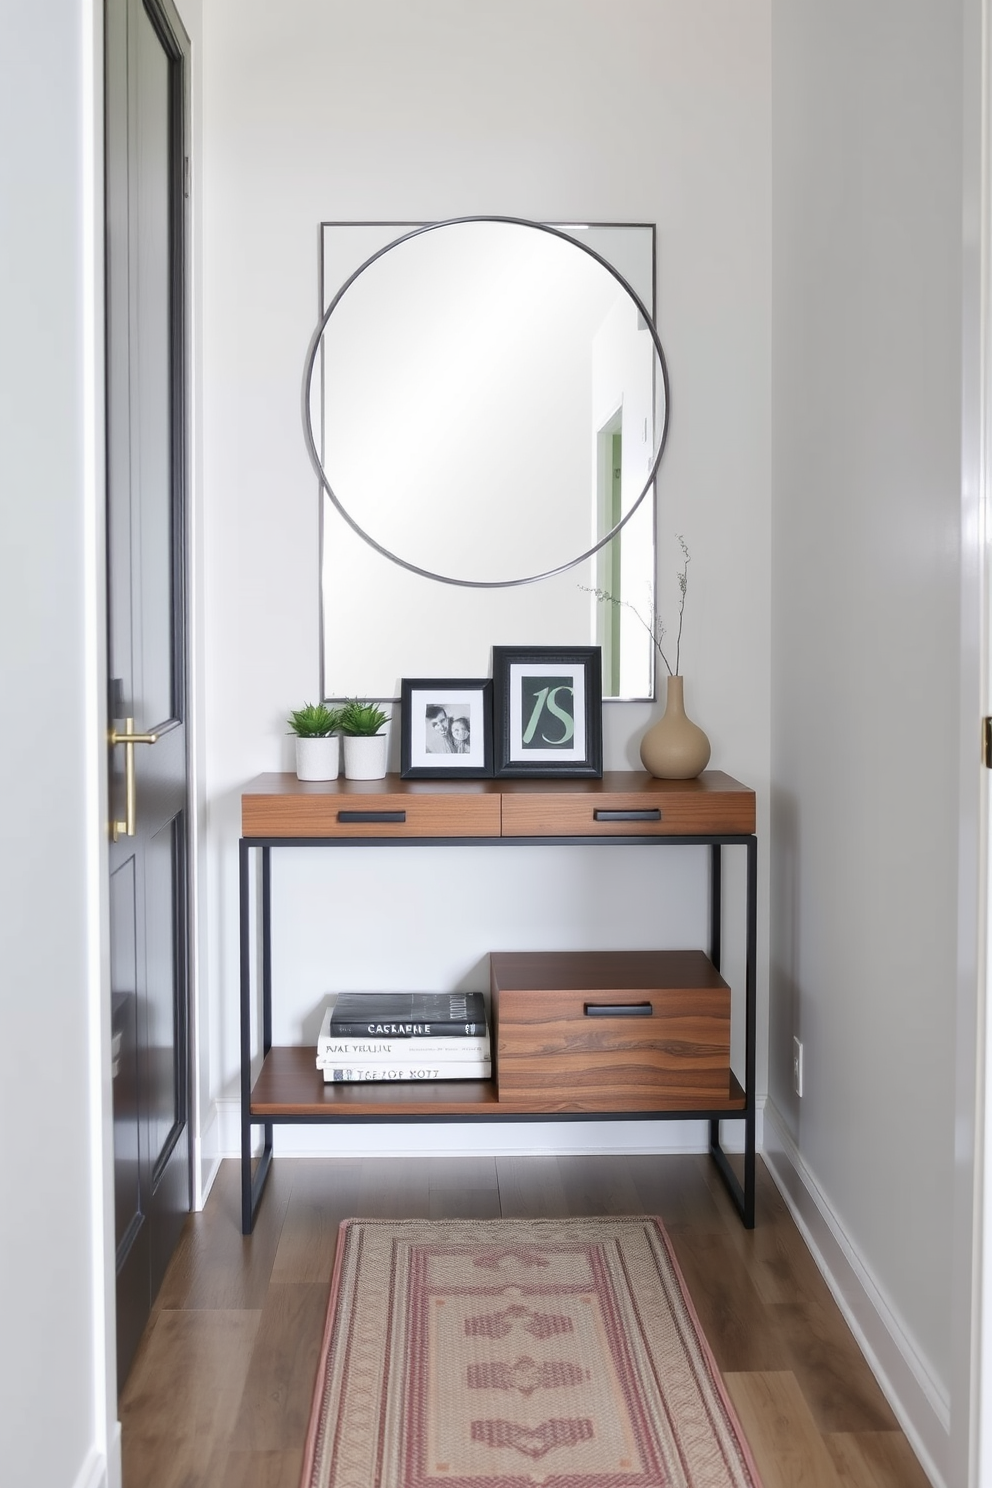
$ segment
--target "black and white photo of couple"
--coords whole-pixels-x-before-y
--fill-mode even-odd
[[[492,776],[491,679],[428,679],[401,679],[401,777],[406,778],[488,778]]]
[[[471,754],[471,708],[467,703],[452,709],[439,704],[428,704],[425,709],[425,721],[426,729],[425,748],[427,753],[432,755]]]

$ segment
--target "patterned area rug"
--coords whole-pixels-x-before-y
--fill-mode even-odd
[[[404,1221],[349,1220],[342,1226],[305,1454],[302,1488],[649,1488],[760,1488],[757,1472],[685,1289],[669,1240],[658,1219],[625,1217],[560,1220]]]

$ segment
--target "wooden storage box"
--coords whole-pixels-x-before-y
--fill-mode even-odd
[[[705,1110],[744,1102],[730,1069],[730,988],[704,953],[696,951],[644,952],[495,952],[490,955],[493,1037],[499,1105],[537,1112]],[[637,1009],[625,1015],[619,1008]]]

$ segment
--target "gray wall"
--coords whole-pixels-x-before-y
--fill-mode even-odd
[[[201,1089],[209,1106],[234,1072],[234,935],[229,855],[239,783],[258,770],[287,764],[279,720],[316,679],[316,499],[299,432],[296,389],[315,308],[316,222],[323,215],[444,215],[461,211],[635,217],[660,223],[660,325],[673,376],[673,422],[662,520],[693,538],[697,609],[688,658],[694,702],[724,765],[775,796],[770,1082],[774,1118],[903,1335],[941,1414],[951,1375],[950,1291],[956,878],[961,140],[961,4],[793,0],[744,6],[593,0],[488,6],[295,3],[291,10],[213,0],[204,37],[204,238],[201,382],[204,541],[195,620],[210,871]],[[18,1139],[8,1149],[0,1311],[6,1335],[0,1453],[11,1479],[54,1488],[99,1481],[113,1445],[104,1341],[108,1307],[103,1169],[107,1146],[101,961],[99,378],[85,326],[99,294],[86,218],[88,9],[56,0],[7,17],[0,96],[3,231],[0,235],[0,687],[8,705],[0,735],[8,849],[0,873],[0,957],[7,1059],[0,1114]],[[771,302],[770,41],[774,42],[774,437],[767,332]],[[608,747],[622,761],[647,712],[614,712]],[[792,1031],[806,1041],[807,1096],[790,1094]],[[769,647],[768,554],[773,572],[774,643]],[[767,732],[769,677],[774,679],[772,767]],[[600,84],[604,57],[625,80]]]
[[[785,1132],[825,1212],[852,1248],[863,1275],[945,1426],[950,1398],[958,881],[959,627],[960,606],[963,7],[959,4],[791,0],[773,7],[773,312],[772,705],[773,859],[768,1122]],[[805,1092],[800,1102],[792,1091],[792,1035],[805,1043]]]

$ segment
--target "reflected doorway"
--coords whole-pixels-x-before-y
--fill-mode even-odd
[[[610,530],[617,525],[622,514],[622,409],[618,411],[599,432],[597,438],[597,498],[599,530]],[[603,600],[597,608],[597,642],[602,648],[603,696],[620,696],[621,649],[621,625],[618,605]],[[618,599],[622,593],[622,547],[624,533],[620,534],[597,552],[596,588]]]

